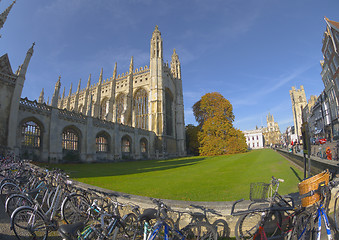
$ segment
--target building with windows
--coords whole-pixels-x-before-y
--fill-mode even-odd
[[[300,89],[296,89],[294,86],[290,91],[289,90],[292,104],[293,119],[294,121],[295,132],[299,141],[301,140],[302,132],[301,133],[302,123],[302,112],[306,105],[307,105],[307,101],[305,93],[304,88],[303,86],[300,86]]]
[[[339,139],[339,101],[338,103],[339,95],[339,49],[339,22],[332,21],[325,17],[326,27],[324,34],[322,51],[324,59],[320,63],[322,68],[321,77],[325,87],[324,91],[324,95],[322,100],[325,109],[323,109],[326,119],[324,119],[324,137],[331,139]]]
[[[248,147],[248,149],[259,149],[264,148],[264,141],[263,132],[262,128],[258,129],[258,128],[254,130],[243,131],[244,135],[246,139],[246,143]]]
[[[80,89],[80,80],[77,89],[73,94],[71,84],[68,96],[65,96],[65,88],[60,96],[61,77],[57,80],[51,102],[46,103],[43,88],[37,102],[21,97],[27,69],[34,50],[34,44],[28,51],[24,61],[17,71],[13,73],[7,53],[0,57],[0,122],[2,127],[0,133],[0,146],[4,146],[25,157],[55,162],[77,160],[90,162],[103,160],[110,161],[125,159],[162,158],[186,155],[185,140],[184,110],[180,60],[174,49],[170,64],[164,63],[163,52],[163,41],[157,25],[152,34],[150,44],[150,61],[149,66],[135,68],[132,56],[128,72],[118,74],[116,62],[111,77],[104,79],[103,68],[97,83],[93,83],[90,74],[85,89]]]
[[[263,134],[265,142],[265,146],[270,146],[278,144],[281,144],[281,134],[278,123],[274,121],[274,116],[269,113],[267,116],[267,127],[263,128]]]

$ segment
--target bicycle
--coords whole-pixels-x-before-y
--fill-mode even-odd
[[[73,239],[77,237],[80,239],[92,239],[94,238],[98,240],[109,239],[132,239],[135,231],[137,219],[136,215],[133,213],[128,213],[122,217],[120,216],[119,207],[124,207],[125,205],[118,202],[115,200],[116,194],[113,193],[111,194],[99,191],[99,190],[92,189],[90,190],[101,194],[108,198],[111,203],[101,208],[98,204],[97,205],[98,201],[93,201],[93,204],[90,205],[88,211],[90,212],[94,211],[96,213],[95,215],[91,214],[92,223],[91,223],[86,226],[84,222],[78,222],[70,224],[63,225],[59,227],[58,231],[61,236],[65,239]],[[112,214],[107,212],[103,209],[109,208],[113,206]]]
[[[149,209],[145,210],[143,214],[138,217],[140,224],[137,230],[134,235],[133,240],[138,239],[150,240],[161,239],[173,239],[177,240],[196,239],[217,240],[217,234],[215,228],[209,224],[205,222],[199,222],[191,223],[181,229],[176,228],[174,223],[172,219],[168,217],[167,212],[171,208],[166,205],[159,199],[152,199],[153,203],[157,204],[157,209]],[[153,225],[150,224],[150,220],[157,219],[156,223]]]
[[[58,223],[54,218],[59,208],[62,194],[62,186],[66,185],[71,183],[67,181],[66,177],[59,172],[56,177],[56,181],[58,184],[50,208],[45,212],[40,205],[35,201],[34,207],[26,206],[22,206],[18,208],[12,213],[11,218],[11,230],[13,230],[18,239],[27,239],[28,237],[32,237],[35,239],[47,239],[49,231],[56,231],[58,228]]]
[[[272,176],[271,182],[269,184],[260,182],[261,183],[252,183],[250,187],[250,198],[251,202],[248,207],[248,210],[234,212],[236,205],[245,199],[241,199],[233,203],[231,215],[236,216],[241,216],[238,220],[235,227],[235,235],[237,239],[246,239],[253,238],[257,234],[258,230],[263,231],[265,228],[264,237],[272,237],[281,235],[282,231],[282,217],[281,212],[288,214],[292,210],[294,209],[294,200],[290,197],[283,197],[278,192],[280,183],[285,181],[282,179],[278,179]]]

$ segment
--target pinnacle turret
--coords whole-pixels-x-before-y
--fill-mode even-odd
[[[91,75],[90,73],[87,84],[87,89],[89,89],[91,85]]]
[[[103,84],[102,83],[103,77],[103,68],[101,68],[101,70],[99,78],[99,85]]]
[[[14,4],[15,4],[16,0],[14,0],[10,6],[0,15],[0,29],[2,28],[7,18],[10,11]]]
[[[116,79],[117,73],[117,62],[115,62],[115,65],[113,73],[113,79]]]
[[[129,72],[130,74],[133,73],[133,57],[132,55],[130,63]]]
[[[40,104],[44,103],[44,89],[43,87],[39,97],[38,102],[38,103],[42,103]]]
[[[81,83],[81,79],[79,79],[78,88],[77,89],[77,93],[81,92],[80,91]]]

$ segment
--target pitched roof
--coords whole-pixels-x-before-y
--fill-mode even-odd
[[[7,54],[4,54],[4,55],[0,57],[0,72],[8,75],[14,75],[10,64],[9,59]]]

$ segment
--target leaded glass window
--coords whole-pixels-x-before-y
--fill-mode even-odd
[[[172,136],[173,134],[173,108],[172,110],[173,99],[172,95],[168,92],[166,90],[165,94],[165,98],[166,122],[166,135]]]
[[[25,122],[22,126],[22,145],[23,147],[34,148],[39,148],[41,143],[41,130],[38,124],[33,121],[27,121],[29,122]]]
[[[131,151],[131,143],[128,137],[123,137],[122,140],[121,149],[122,147],[121,151],[124,153],[130,153]]]
[[[100,119],[106,119],[106,116],[108,112],[108,106],[109,102],[107,98],[106,98],[102,101],[100,109]]]
[[[135,121],[135,127],[145,129],[149,128],[148,127],[148,96],[146,90],[142,89],[141,89],[137,91],[134,97],[134,101]]]
[[[141,153],[147,153],[147,140],[146,139],[142,139],[140,142],[140,149]]]
[[[109,151],[108,146],[108,139],[107,137],[103,135],[100,135],[96,137],[96,151],[99,152],[107,152]]]
[[[121,94],[117,97],[116,104],[116,111],[117,119],[117,123],[124,123],[123,113],[124,111],[124,96],[125,95]]]
[[[69,129],[65,129],[62,134],[62,146],[64,150],[78,151],[79,149],[79,136],[75,130],[71,128],[67,128]]]

